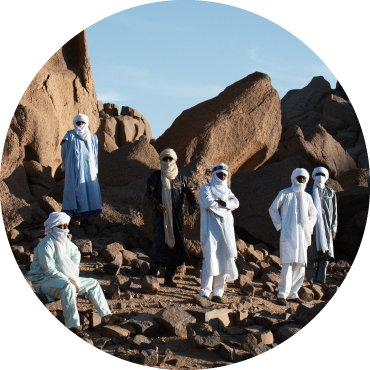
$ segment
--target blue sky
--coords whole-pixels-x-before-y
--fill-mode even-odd
[[[336,78],[315,53],[294,36],[279,26],[259,16],[238,8],[216,3],[178,0],[169,2],[162,2],[131,8],[104,19],[88,28],[87,33],[89,52],[98,100],[133,107],[142,113],[151,125],[154,139],[160,136],[184,110],[215,96],[233,83],[256,71],[266,73],[272,78],[272,84],[278,91],[281,99],[288,90],[306,86],[314,76],[322,75],[335,88]]]

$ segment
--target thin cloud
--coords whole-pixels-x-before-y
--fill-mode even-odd
[[[107,91],[105,92],[99,92],[97,93],[98,97],[98,100],[102,101],[103,103],[108,102],[120,101],[124,101],[129,100],[120,94],[116,92],[112,91]]]
[[[115,69],[114,75],[119,75],[124,81],[126,86],[133,84],[137,88],[155,93],[178,98],[202,99],[211,98],[219,94],[224,88],[220,86],[212,84],[196,83],[174,79],[168,77],[160,74],[154,73],[147,69],[124,65],[117,65],[114,67],[110,67]]]

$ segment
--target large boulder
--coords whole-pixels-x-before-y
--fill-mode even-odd
[[[6,232],[8,233],[11,230],[15,228],[24,222],[30,221],[32,217],[32,208],[25,200],[18,198],[9,192],[9,189],[5,183],[1,180],[0,187],[1,209]]]
[[[259,167],[274,154],[281,136],[281,124],[280,101],[277,91],[272,87],[270,76],[256,72],[228,87],[216,97],[201,103],[183,112],[153,145],[159,153],[166,148],[173,148],[178,156],[178,166],[182,167],[202,155],[214,164],[221,162],[227,163],[232,174],[244,171],[253,170]]]
[[[277,249],[279,246],[279,234],[276,230],[273,224],[268,210],[274,200],[280,191],[291,186],[291,181],[290,177],[294,168],[306,168],[310,174],[314,170],[308,162],[299,156],[290,157],[281,162],[271,164],[256,171],[243,172],[233,177],[232,182],[232,191],[238,199],[240,204],[239,208],[233,212],[236,232],[240,237],[252,244],[257,241],[261,241]]]
[[[29,161],[24,161],[24,167],[27,177],[28,182],[34,184],[40,185],[47,189],[51,190],[54,184],[54,180],[51,175],[51,168],[42,166],[41,164],[33,160]]]
[[[334,244],[335,248],[352,257],[355,257],[360,246],[362,239],[367,219],[369,205],[370,187],[355,187],[337,194],[338,214],[338,232]]]
[[[335,95],[330,95],[324,102],[323,110],[323,114],[329,116],[340,119],[344,122],[346,128],[347,128],[353,125],[357,126],[360,130],[360,125],[356,114],[353,108],[352,104],[340,97]]]
[[[367,177],[366,170],[362,168],[356,168],[358,169],[354,169],[347,171],[340,176],[338,180],[344,191],[355,187],[368,187]]]
[[[119,129],[119,145],[122,146],[129,142],[137,141],[142,135],[145,135],[149,142],[152,138],[152,134],[151,127],[149,123],[143,115],[135,109],[127,106],[123,106],[121,110],[121,115],[116,118]]]
[[[20,147],[24,154],[18,155],[20,160],[34,160],[46,167],[50,166],[52,175],[61,162],[60,143],[67,131],[73,128],[73,117],[79,112],[88,115],[90,120],[89,127],[91,132],[95,133],[99,126],[99,120],[97,106],[97,101],[90,63],[87,51],[86,31],[83,31],[74,37],[58,50],[45,64],[37,74],[25,92],[17,108],[11,124],[11,129],[18,137]],[[13,158],[17,157],[17,149],[14,135],[9,132],[14,150]],[[7,162],[13,163],[8,156]]]
[[[100,116],[101,128],[112,140],[119,147],[123,146],[130,142],[138,141],[141,136],[145,135],[148,141],[150,142],[152,138],[152,131],[149,123],[143,115],[135,109],[125,106],[122,107],[121,114],[120,116],[118,112],[118,105],[107,103],[103,105],[105,110],[100,112]]]
[[[134,181],[141,180],[146,185],[147,179],[151,173],[161,168],[157,152],[144,136],[137,141],[126,145],[101,158],[99,164],[99,179],[101,183],[111,187],[128,185]]]
[[[299,90],[292,90],[288,92],[289,96],[283,98],[281,103],[281,107],[282,113],[299,110],[303,110],[305,112],[316,110],[318,110],[318,107],[328,95],[331,91],[330,83],[321,76],[313,77],[313,78],[309,84],[305,87]]]
[[[301,129],[297,126],[290,127],[285,133],[285,140],[279,152],[280,161],[291,156],[299,155],[310,163],[314,167],[322,166],[328,169],[330,177],[336,179],[343,173],[349,170],[357,168],[355,161],[351,157],[335,139],[329,134],[326,131],[321,125],[317,125],[305,139]]]
[[[9,127],[5,141],[4,146],[3,153],[1,161],[1,165],[0,180],[6,178],[11,175],[14,170],[21,164],[24,158],[24,148],[20,146],[18,135],[13,131],[11,127]],[[13,115],[11,126],[16,124],[16,120]]]

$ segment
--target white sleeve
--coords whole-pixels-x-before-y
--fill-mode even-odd
[[[269,209],[269,213],[273,223],[277,231],[281,230],[282,224],[282,220],[279,212],[279,208],[281,207],[284,202],[285,198],[285,194],[281,191],[275,199]]]

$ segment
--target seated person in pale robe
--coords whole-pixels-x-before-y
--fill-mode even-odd
[[[52,212],[44,224],[47,234],[40,242],[34,250],[34,258],[28,276],[37,293],[45,294],[50,301],[54,301],[58,297],[61,301],[65,324],[69,328],[75,328],[81,325],[76,303],[76,295],[85,295],[92,302],[100,317],[109,320],[111,313],[100,285],[94,278],[84,278],[79,276],[79,265],[81,257],[80,253],[76,245],[69,240],[68,236],[68,224],[70,220],[69,216],[63,212]]]

